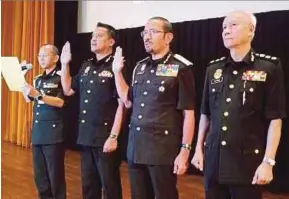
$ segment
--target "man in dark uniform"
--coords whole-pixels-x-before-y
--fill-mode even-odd
[[[116,40],[116,30],[111,26],[103,23],[99,23],[92,34],[91,43],[91,51],[95,53],[95,57],[83,63],[79,73],[75,77],[71,78],[69,71],[69,63],[71,59],[70,46],[68,42],[64,45],[61,56],[62,70],[62,83],[65,95],[72,96],[75,92],[79,92],[80,97],[79,131],[77,143],[82,145],[81,158],[82,188],[83,198],[88,199],[98,199],[102,198],[102,189],[104,199],[122,199],[122,191],[119,167],[121,162],[120,156],[117,149],[118,141],[117,139],[121,128],[124,107],[117,95],[112,69],[112,64],[113,58],[111,54]]]
[[[23,87],[23,92],[29,99],[34,101],[33,114],[32,139],[32,147],[34,171],[35,183],[39,194],[39,198],[44,199],[66,199],[66,188],[64,162],[65,154],[65,148],[63,143],[64,139],[63,130],[63,112],[62,108],[64,104],[64,96],[61,84],[60,71],[57,71],[56,64],[59,59],[58,50],[54,45],[43,45],[40,49],[38,56],[38,60],[41,67],[45,69],[44,73],[34,78],[34,87],[28,84]]]
[[[130,122],[130,130],[127,153],[131,188],[132,199],[176,199],[178,198],[178,192],[176,187],[177,179],[176,174],[180,175],[185,173],[188,161],[194,129],[194,117],[195,99],[194,78],[192,72],[192,63],[187,60],[180,55],[174,54],[170,51],[170,44],[173,38],[172,26],[167,19],[160,17],[154,17],[149,20],[141,34],[143,38],[146,51],[151,55],[138,63],[134,69],[132,85],[129,87],[126,83],[121,72],[123,65],[122,51],[118,46],[114,59],[113,65],[118,93],[126,107],[132,107],[132,114]]]
[[[225,47],[230,50],[230,56],[211,61],[207,69],[204,86],[198,140],[195,153],[192,162],[197,168],[204,171],[206,199],[261,199],[261,185],[270,183],[273,178],[272,170],[275,163],[275,155],[279,142],[281,131],[282,118],[285,117],[285,97],[281,64],[278,58],[267,55],[257,53],[251,48],[251,44],[254,34],[256,26],[256,19],[252,14],[240,11],[235,11],[226,16],[223,22],[223,39]]]

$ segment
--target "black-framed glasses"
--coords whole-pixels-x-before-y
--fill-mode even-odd
[[[153,36],[159,33],[167,33],[164,31],[160,31],[155,29],[151,29],[149,30],[144,30],[140,33],[141,37],[143,37],[149,34],[151,36]]]

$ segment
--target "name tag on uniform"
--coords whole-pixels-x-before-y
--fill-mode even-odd
[[[242,80],[253,81],[257,81],[264,82],[266,81],[267,73],[264,71],[257,71],[247,70],[249,71],[245,71],[242,76]]]
[[[160,76],[175,77],[177,76],[179,68],[179,65],[173,64],[159,64],[157,67],[156,76]]]
[[[215,84],[223,82],[223,77],[222,77],[218,79],[213,79],[211,80],[211,84]]]
[[[45,104],[44,101],[38,100],[38,104]]]
[[[100,77],[113,77],[113,74],[109,71],[105,71],[107,70],[103,71],[100,73],[99,74]]]
[[[44,83],[43,88],[58,88],[58,84],[50,83],[46,84],[45,85]]]

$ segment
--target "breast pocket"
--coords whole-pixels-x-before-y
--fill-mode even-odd
[[[213,108],[218,107],[220,105],[221,97],[223,89],[223,83],[218,83],[216,84],[211,84],[209,92],[210,103],[210,107]]]
[[[134,80],[133,85],[133,96],[140,96],[142,91],[141,86],[142,88],[143,83],[143,79],[142,78],[138,78]]]
[[[92,93],[90,94],[96,95],[101,101],[105,101],[110,100],[113,96],[114,86],[114,82],[112,78],[108,77],[97,77],[95,84],[92,84],[92,88],[87,91]],[[91,83],[94,80],[90,80]]]
[[[165,78],[157,78],[152,81],[151,91],[153,95],[152,97],[156,99],[158,101],[168,101],[169,98],[170,100],[173,96],[177,96],[175,92],[176,91],[175,84],[175,77],[167,77]]]
[[[240,105],[246,107],[251,108],[256,110],[260,110],[262,107],[262,97],[263,93],[262,92],[263,82],[247,81],[243,81],[243,82],[240,86],[239,90],[240,94],[239,93],[240,99]]]

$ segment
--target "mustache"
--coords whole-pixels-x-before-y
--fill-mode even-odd
[[[152,44],[152,42],[148,40],[143,43],[147,44]]]

